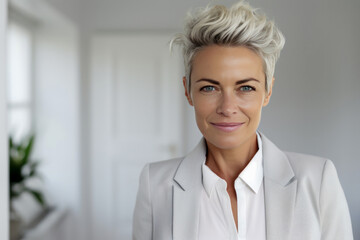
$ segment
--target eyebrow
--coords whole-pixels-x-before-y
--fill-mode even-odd
[[[204,78],[202,78],[198,80],[197,79],[196,83],[205,81],[206,82],[212,83],[212,84],[216,85],[220,85],[220,82],[212,79]],[[236,85],[242,84],[250,81],[256,81],[260,83],[260,81],[254,78],[248,78],[244,79],[236,81]]]

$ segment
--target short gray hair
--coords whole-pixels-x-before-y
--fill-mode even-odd
[[[190,91],[190,77],[192,69],[192,65],[195,54],[204,47],[216,44],[222,46],[244,46],[252,50],[262,58],[266,84],[265,87],[267,91],[269,91],[274,73],[275,69],[275,64],[285,43],[285,39],[283,35],[275,25],[273,21],[269,20],[263,13],[260,13],[246,2],[241,0],[228,9],[224,6],[220,5],[210,6],[200,9],[193,14],[189,12],[186,20],[183,33],[179,33],[174,36],[170,43],[171,50],[174,45],[179,45],[182,49],[184,60],[185,70],[185,74],[187,81],[188,90]]]

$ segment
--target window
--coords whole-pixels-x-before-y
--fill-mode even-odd
[[[9,22],[7,36],[7,73],[8,119],[9,133],[16,139],[20,139],[29,134],[32,129],[33,118],[32,103],[32,35],[30,30],[20,24],[13,22]]]

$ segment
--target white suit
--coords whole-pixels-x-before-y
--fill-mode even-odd
[[[317,157],[295,153],[288,153],[280,150],[262,134],[260,134],[263,145],[265,205],[266,240],[349,240],[353,239],[351,223],[348,206],[333,163],[329,160]],[[200,197],[203,186],[201,166],[206,152],[206,148],[204,138],[187,157],[147,164],[142,171],[136,205],[134,213],[133,240],[194,240],[198,238],[199,212]]]

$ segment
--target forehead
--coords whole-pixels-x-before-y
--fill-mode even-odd
[[[195,80],[203,78],[210,78],[218,81],[227,80],[233,80],[235,81],[247,78],[255,78],[262,82],[265,82],[265,76],[263,68],[263,63],[261,57],[257,55],[254,51],[242,46],[231,47],[227,46],[212,45],[202,48],[194,57],[192,67],[191,79]]]

